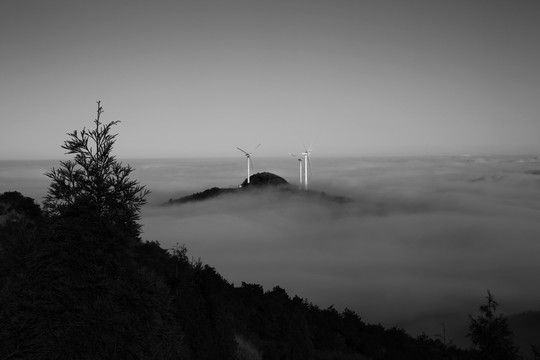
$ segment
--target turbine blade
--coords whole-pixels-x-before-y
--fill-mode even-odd
[[[247,155],[249,155],[249,153],[248,153],[244,150],[238,147],[235,147],[242,152]]]
[[[313,149],[313,141],[310,145],[310,146],[307,151],[307,152],[311,152]]]
[[[251,151],[253,152],[258,149],[261,145],[260,143]]]
[[[308,166],[309,173],[312,178],[312,169],[311,162],[309,154],[308,154],[307,158]]]

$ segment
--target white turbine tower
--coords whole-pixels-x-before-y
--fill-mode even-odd
[[[297,159],[297,160],[299,164],[299,187],[301,190],[303,183],[303,161],[302,157],[300,157],[294,154],[290,153],[289,153],[293,158]]]
[[[301,155],[304,157],[304,188],[307,192],[308,188],[308,166],[311,174],[311,169],[310,154],[312,151],[312,143],[309,148],[310,149],[307,149],[304,144],[305,153],[304,151]]]
[[[251,154],[257,149],[258,149],[261,144],[258,144],[255,148],[255,149],[250,152],[252,153],[248,153],[248,152],[238,147],[236,148],[239,150],[244,153],[247,159],[247,181],[248,185],[250,182],[251,170],[252,172]]]

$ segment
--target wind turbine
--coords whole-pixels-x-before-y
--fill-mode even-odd
[[[304,188],[307,192],[308,188],[308,166],[311,174],[311,169],[310,154],[312,151],[312,143],[309,148],[310,149],[307,149],[304,144],[304,150],[306,151],[301,154],[304,158]]]
[[[252,153],[248,153],[248,152],[238,147],[236,148],[239,150],[244,153],[247,159],[247,182],[249,185],[250,181],[250,175],[252,168],[251,158],[251,154],[257,149],[258,149],[261,144],[258,144],[255,148],[255,149],[250,152]]]
[[[297,160],[299,164],[299,185],[300,189],[302,188],[303,182],[303,158],[296,155],[295,154],[289,153],[293,158],[297,159]]]

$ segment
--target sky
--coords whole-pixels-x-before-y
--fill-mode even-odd
[[[0,160],[61,159],[67,132],[91,126],[96,112],[96,100],[102,100],[104,122],[119,120],[116,154],[123,158],[231,157],[241,155],[235,147],[253,149],[260,143],[259,156],[284,156],[312,143],[317,156],[358,156],[374,154],[540,154],[540,3],[535,1],[462,0],[444,1],[277,0],[73,1],[3,0],[0,15]]]

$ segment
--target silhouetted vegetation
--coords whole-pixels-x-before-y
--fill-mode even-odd
[[[139,238],[139,213],[147,190],[128,177],[132,169],[117,162],[111,152],[116,135],[109,134],[113,123],[103,126],[99,119],[103,110],[98,101],[98,113],[95,130],[71,133],[63,148],[75,156],[75,161],[61,162],[62,167],[47,174],[52,180],[45,203],[44,219],[37,221],[41,216],[27,200],[4,194],[3,198],[10,209],[22,208],[21,219],[29,219],[25,225],[22,221],[9,221],[1,228],[0,259],[3,265],[0,277],[0,358],[57,359],[143,359],[157,358],[170,359],[184,357],[189,351],[183,339],[183,331],[176,319],[170,290],[161,275],[138,264],[136,254],[142,243]]]
[[[487,302],[479,307],[480,314],[474,319],[471,315],[468,335],[479,352],[479,358],[489,360],[509,360],[522,358],[518,355],[518,350],[514,345],[513,338],[513,334],[509,327],[507,319],[501,314],[496,314],[498,304],[488,289],[486,298]]]
[[[78,217],[83,209],[86,216],[90,216],[97,221],[104,220],[135,235],[139,234],[140,209],[146,202],[144,198],[148,194],[148,190],[129,177],[133,170],[130,166],[123,166],[112,153],[113,146],[117,135],[111,133],[112,126],[117,125],[119,121],[114,121],[105,125],[101,123],[100,119],[103,109],[98,101],[97,117],[94,121],[95,127],[92,131],[85,128],[80,132],[76,130],[68,134],[69,138],[61,147],[74,156],[74,160],[62,161],[60,167],[44,174],[52,180],[43,206],[50,217],[60,218]]]
[[[2,218],[1,224],[12,221],[18,221],[24,218],[28,220],[36,220],[41,217],[41,209],[35,202],[33,199],[24,196],[16,191],[11,191],[0,194],[0,215]]]
[[[281,186],[286,186],[290,184],[283,178],[275,174],[267,172],[261,172],[250,176],[250,182],[248,183],[246,178],[241,185],[242,188],[249,187],[258,187]]]
[[[284,359],[344,360],[387,359],[483,359],[487,353],[494,354],[500,350],[515,356],[504,318],[494,314],[496,303],[488,292],[488,305],[482,305],[480,317],[471,320],[471,337],[479,351],[459,349],[447,342],[424,335],[414,338],[401,329],[364,323],[358,314],[348,309],[340,312],[332,307],[322,309],[297,296],[291,297],[280,286],[266,292],[260,285],[243,283],[237,287],[228,282],[214,268],[187,257],[187,248],[180,246],[166,251],[156,242],[140,240],[139,212],[147,192],[145,188],[129,178],[132,168],[120,165],[110,153],[116,135],[110,135],[111,124],[103,126],[99,120],[102,110],[99,104],[95,130],[69,133],[70,139],[63,147],[76,156],[74,162],[62,162],[62,167],[47,174],[52,180],[43,213],[33,200],[14,192],[0,195],[0,215],[5,221],[0,222],[0,359]],[[502,348],[492,344],[500,339]],[[489,328],[489,338],[482,335]]]

